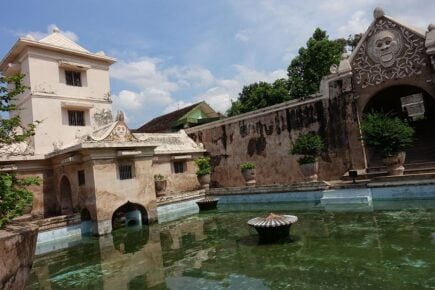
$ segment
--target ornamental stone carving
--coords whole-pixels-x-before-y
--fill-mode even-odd
[[[372,61],[376,63],[380,63],[383,67],[390,67],[393,65],[403,46],[403,41],[400,33],[396,30],[387,30],[379,32],[369,39],[368,46],[368,54]]]
[[[367,38],[361,45],[352,62],[352,66],[356,85],[364,88],[377,85],[385,81],[392,79],[398,79],[415,76],[422,73],[422,69],[426,64],[426,58],[424,52],[424,39],[418,35],[388,19],[382,17],[374,24],[372,28],[367,34]]]

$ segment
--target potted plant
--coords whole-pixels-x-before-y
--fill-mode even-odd
[[[196,172],[198,180],[202,188],[206,189],[209,188],[210,178],[211,169],[210,164],[210,158],[206,156],[197,157],[194,161],[198,168],[197,172]]]
[[[291,146],[289,153],[293,155],[303,155],[298,160],[301,170],[304,176],[305,181],[311,181],[309,182],[317,181],[318,175],[318,163],[317,159],[321,152],[324,148],[324,144],[320,136],[316,134],[311,132],[312,133],[301,134]]]
[[[256,166],[256,164],[252,162],[245,162],[239,165],[243,176],[245,180],[247,186],[255,186],[256,182],[255,178],[256,174],[255,170]]]
[[[157,196],[161,196],[164,195],[164,191],[166,190],[167,182],[164,176],[160,174],[155,174],[154,177],[155,188],[156,194]]]
[[[362,138],[366,145],[374,150],[381,155],[383,163],[387,168],[388,175],[403,175],[404,169],[405,154],[404,149],[410,146],[413,140],[414,130],[409,124],[404,122],[397,117],[391,117],[387,115],[379,113],[368,113],[365,117],[361,124]]]

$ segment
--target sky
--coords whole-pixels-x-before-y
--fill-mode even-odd
[[[435,23],[435,0],[429,0],[331,0],[325,1],[303,0],[122,0],[76,0],[72,1],[52,0],[7,1],[0,22],[0,55],[4,56],[20,36],[30,34],[37,39],[44,37],[56,26],[60,28],[62,33],[91,52],[103,51],[118,61],[109,69],[114,112],[124,110],[129,127],[136,128],[155,117],[203,100],[216,110],[225,113],[244,85],[260,81],[272,82],[277,79],[286,77],[287,66],[317,27],[326,30],[331,39],[345,37],[351,34],[364,32],[373,19],[373,9],[378,6],[382,7],[386,14],[425,30],[430,23]]]

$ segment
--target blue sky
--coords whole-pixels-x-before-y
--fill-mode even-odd
[[[383,7],[386,14],[426,30],[429,23],[434,22],[435,0],[395,0],[383,1],[361,0],[333,0],[327,1],[301,0],[214,0],[157,0],[153,1],[77,0],[72,1],[46,0],[22,0],[7,2],[0,29],[0,53],[3,57],[19,37],[30,33],[38,39],[46,35],[55,24],[62,32],[85,48],[93,52],[104,50],[106,54],[117,59],[110,72],[114,111],[121,110],[125,111],[130,128],[134,128],[156,116],[199,101],[205,100],[218,111],[224,112],[230,105],[230,99],[236,99],[243,86],[260,80],[269,82],[281,77],[285,77],[288,64],[317,26],[327,31],[331,38],[346,37],[351,33],[363,32],[371,22],[373,9],[377,6]]]

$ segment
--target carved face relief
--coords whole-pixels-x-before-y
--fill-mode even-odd
[[[119,125],[115,127],[115,135],[121,138],[127,137],[126,136],[127,132],[127,128],[123,125]]]
[[[374,62],[379,63],[384,67],[388,67],[392,66],[401,49],[402,45],[402,41],[400,35],[394,31],[388,30],[384,30],[386,31],[381,31],[374,35],[369,41],[369,56]]]

